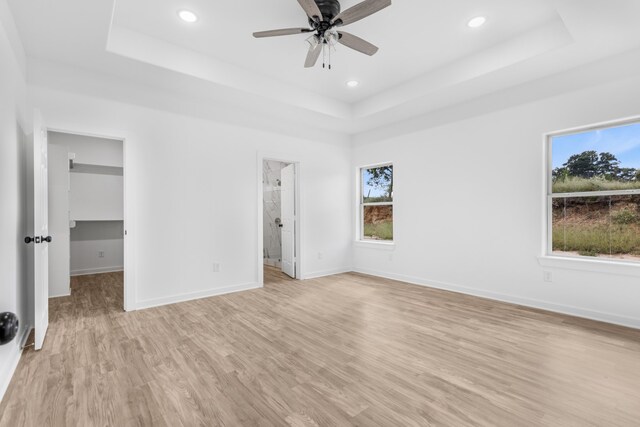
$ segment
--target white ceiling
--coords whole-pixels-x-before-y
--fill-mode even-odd
[[[307,47],[305,40],[309,35],[299,35],[256,40],[252,36],[253,31],[294,27],[308,27],[307,18],[296,0],[212,1],[204,0],[155,0],[151,8],[149,0],[117,0],[112,25],[151,36],[187,49],[191,49],[254,72],[347,102],[358,101],[429,71],[520,34],[549,20],[555,12],[552,0],[473,0],[417,1],[395,0],[391,7],[343,29],[368,40],[381,48],[377,55],[369,57],[339,45],[332,56],[333,67],[331,71],[323,70],[321,65],[309,70],[303,67]],[[196,12],[200,18],[199,22],[189,25],[177,19],[177,10],[187,8]],[[476,15],[485,15],[488,19],[487,25],[480,29],[471,29],[465,24]],[[346,88],[345,82],[354,78],[362,83],[357,90]],[[343,9],[354,6],[360,0],[342,0]]]
[[[344,29],[379,46],[381,50],[372,58],[338,45],[333,58],[334,70],[305,69],[303,65],[306,49],[304,35],[259,39],[251,37],[254,31],[305,25],[306,18],[296,0],[254,0],[232,1],[188,0],[8,0],[28,56],[122,77],[155,79],[169,85],[169,80],[182,81],[184,76],[196,82],[235,91],[238,101],[249,96],[326,117],[329,124],[349,132],[357,132],[404,119],[512,86],[541,78],[640,47],[640,28],[635,20],[640,14],[640,2],[632,0],[451,0],[437,2],[394,0],[392,6]],[[201,19],[191,26],[179,20],[176,13],[181,9],[193,10]],[[487,25],[478,29],[467,28],[469,18],[479,15],[487,16]],[[357,89],[346,88],[345,82],[352,79],[362,82]],[[359,0],[343,0],[343,10],[355,4]]]

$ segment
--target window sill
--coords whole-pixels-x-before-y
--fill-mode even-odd
[[[357,247],[367,248],[381,250],[387,250],[391,251],[395,250],[395,242],[373,241],[369,241],[357,240],[354,242],[354,246]]]
[[[538,257],[538,262],[543,267],[593,272],[598,273],[640,277],[640,263],[631,261],[596,259],[585,259],[574,257],[552,256],[547,255]]]

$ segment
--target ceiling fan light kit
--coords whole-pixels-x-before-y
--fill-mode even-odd
[[[374,55],[379,50],[376,46],[358,37],[343,31],[339,31],[338,28],[356,22],[373,14],[391,5],[391,0],[366,0],[342,12],[339,0],[298,0],[298,2],[307,15],[310,28],[292,28],[257,32],[252,35],[256,38],[260,38],[308,33],[314,34],[306,39],[309,47],[305,64],[306,69],[315,66],[321,53],[323,57],[323,68],[331,69],[331,51],[338,43],[370,56]]]

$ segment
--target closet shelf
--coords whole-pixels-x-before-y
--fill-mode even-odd
[[[121,222],[125,219],[121,218],[92,218],[90,219],[72,219],[72,221],[79,222]]]
[[[90,164],[77,163],[73,162],[70,171],[72,173],[94,174],[105,175],[119,176],[123,176],[123,167],[117,167],[100,165]]]

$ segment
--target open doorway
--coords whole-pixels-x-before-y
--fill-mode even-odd
[[[262,273],[263,283],[290,280],[300,277],[299,254],[299,236],[298,209],[299,205],[298,178],[298,163],[272,159],[262,159],[262,170],[261,202],[262,208]]]
[[[100,304],[100,309],[122,310],[124,306],[124,180],[123,141],[119,140],[54,131],[48,131],[48,144],[49,231],[53,241],[49,246],[49,298],[64,297],[83,298]],[[61,304],[65,302],[52,300],[54,304]]]

